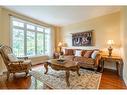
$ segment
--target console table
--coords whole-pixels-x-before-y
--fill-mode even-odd
[[[116,67],[117,73],[122,79],[123,71],[123,62],[121,57],[117,56],[113,56],[109,57],[108,55],[104,55],[106,56],[102,56],[101,59],[101,71],[99,72],[103,72],[104,68],[105,61],[106,62],[111,62],[109,63],[115,62],[116,63]]]

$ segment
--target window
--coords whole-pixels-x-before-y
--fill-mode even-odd
[[[13,28],[13,52],[17,55],[23,56],[24,54],[24,30],[18,29]]]
[[[47,27],[45,27],[32,23],[18,19],[17,18],[11,17],[12,35],[12,45],[13,51],[16,56],[30,56],[41,55],[46,54],[44,55],[49,55],[50,51],[51,37],[51,29]]]
[[[45,54],[49,54],[47,53],[51,51],[48,50],[51,50],[47,48],[50,47],[50,44],[47,44],[51,42],[49,41],[50,37],[49,35],[50,33],[50,29],[45,29]]]
[[[44,35],[42,33],[38,33],[37,36],[37,54],[39,55],[44,53],[44,49],[42,48],[45,48],[41,46],[44,46]]]
[[[35,55],[35,32],[27,31],[27,41],[26,39],[27,43],[27,55]]]

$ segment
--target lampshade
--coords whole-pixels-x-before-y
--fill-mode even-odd
[[[61,47],[62,45],[62,43],[60,41],[58,44],[58,47]]]
[[[107,43],[109,45],[114,45],[114,41],[112,40],[108,40]]]

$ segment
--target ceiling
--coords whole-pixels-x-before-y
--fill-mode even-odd
[[[120,9],[120,7],[116,6],[5,6],[5,8],[7,8],[18,13],[28,16],[41,21],[54,25],[59,26],[64,26],[70,24],[79,22],[84,21],[88,19],[94,18],[100,16],[112,13],[113,12],[119,11]]]

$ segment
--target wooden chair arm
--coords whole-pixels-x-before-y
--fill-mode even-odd
[[[12,65],[14,63],[23,63],[23,60],[14,60],[16,61],[11,61]]]

